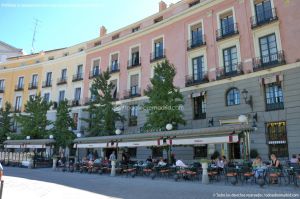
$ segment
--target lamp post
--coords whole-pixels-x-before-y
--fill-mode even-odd
[[[116,157],[113,159],[111,159],[111,175],[110,176],[114,177],[116,174]],[[121,130],[120,129],[116,129],[115,132],[116,135],[120,135],[121,134]],[[116,155],[118,155],[118,145],[116,148]]]
[[[77,160],[78,164],[79,162],[79,150],[77,146],[76,144],[76,146]],[[81,133],[77,133],[76,136],[78,138],[82,137],[81,136]]]
[[[168,154],[168,160],[170,164],[171,162],[171,156],[172,148],[172,144],[171,142],[169,147]],[[169,131],[171,131],[173,129],[173,125],[170,123],[169,122],[166,126],[166,130]]]

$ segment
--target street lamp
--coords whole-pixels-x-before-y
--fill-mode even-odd
[[[248,123],[248,119],[247,116],[243,115],[241,115],[238,117],[238,121],[241,123]]]
[[[26,136],[26,139],[29,140],[30,140],[30,136]]]
[[[116,135],[120,135],[121,134],[121,130],[120,129],[116,129],[115,133]]]
[[[166,129],[169,131],[173,129],[173,125],[170,123],[169,122],[166,126]]]
[[[7,140],[11,140],[11,137],[9,136],[7,136]]]
[[[49,139],[53,139],[55,137],[53,135],[49,135]]]
[[[76,135],[78,139],[79,138],[81,137],[81,133],[77,133]]]

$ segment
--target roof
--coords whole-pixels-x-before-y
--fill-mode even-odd
[[[13,50],[19,51],[22,52],[22,49],[18,48],[17,48],[2,41],[0,41],[0,44],[9,48]]]
[[[16,145],[31,144],[48,144],[53,143],[56,141],[53,139],[31,139],[29,140],[8,140],[4,141],[4,144],[7,145]]]
[[[232,125],[228,126],[212,127],[207,128],[191,129],[187,129],[171,131],[166,131],[146,133],[130,134],[122,135],[106,136],[94,137],[78,138],[74,140],[74,143],[102,143],[109,142],[113,140],[123,140],[121,141],[128,140],[126,141],[133,140],[150,140],[157,139],[163,137],[174,137],[178,138],[199,137],[209,137],[226,135],[230,135],[234,133],[239,133],[245,131],[253,131],[253,128],[248,125]]]

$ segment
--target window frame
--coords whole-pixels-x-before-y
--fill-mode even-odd
[[[227,107],[239,105],[241,104],[241,97],[240,90],[236,87],[233,87],[229,88],[226,92],[226,96],[225,94],[226,100],[226,105]],[[233,91],[235,90],[239,92],[237,92],[238,94],[238,100],[237,104],[236,101],[235,103],[236,99],[235,97],[236,93],[233,93],[234,98],[234,102],[233,104],[229,103],[228,96],[232,90]]]

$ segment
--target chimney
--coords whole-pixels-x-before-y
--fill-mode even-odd
[[[100,29],[100,37],[102,37],[106,35],[107,31],[108,30],[104,27],[106,26],[101,26]]]
[[[167,8],[167,4],[163,1],[160,1],[159,4],[159,12],[160,12],[166,9]]]

